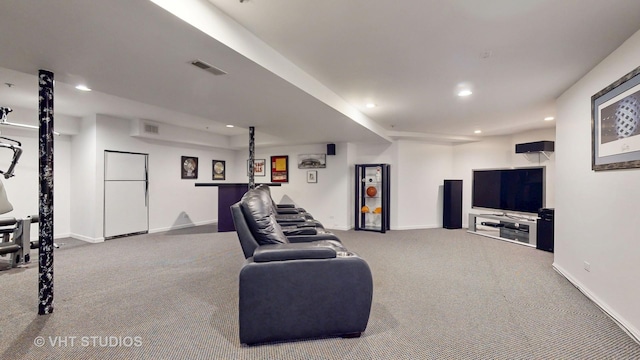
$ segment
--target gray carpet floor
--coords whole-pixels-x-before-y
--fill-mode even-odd
[[[374,278],[374,299],[368,328],[360,339],[329,338],[252,346],[240,345],[238,338],[237,304],[238,273],[244,259],[235,233],[214,233],[210,226],[162,233],[121,238],[98,244],[87,244],[71,239],[60,239],[61,247],[55,251],[55,312],[46,316],[37,316],[37,262],[25,268],[0,271],[0,359],[640,359],[640,346],[564,278],[552,269],[553,254],[456,230],[433,229],[429,230],[392,231],[385,234],[349,231],[335,232],[350,250],[357,252],[369,262]]]

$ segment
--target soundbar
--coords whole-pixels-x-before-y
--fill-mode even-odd
[[[518,144],[515,145],[515,152],[518,153],[543,152],[554,152],[554,141],[537,141],[539,142],[534,142]]]

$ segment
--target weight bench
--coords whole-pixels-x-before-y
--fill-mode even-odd
[[[0,256],[10,255],[9,261],[12,269],[13,268],[30,262],[30,251],[31,247],[30,236],[30,228],[31,224],[39,221],[38,215],[22,219],[8,218],[0,219]]]

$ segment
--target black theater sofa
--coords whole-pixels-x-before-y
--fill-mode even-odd
[[[265,193],[265,198],[271,207],[277,223],[284,227],[309,227],[313,228],[324,229],[323,225],[319,221],[314,220],[313,216],[301,208],[297,208],[292,204],[286,204],[280,205],[276,204],[271,195],[269,186],[265,184],[260,184],[255,189],[255,191],[261,191]]]
[[[231,207],[233,218],[242,249],[246,259],[239,276],[239,334],[241,343],[249,344],[331,336],[358,337],[366,328],[370,312],[373,290],[372,276],[368,264],[356,254],[347,250],[335,235],[328,233],[305,235],[286,236],[275,219],[269,194],[259,190],[249,190],[240,201]]]

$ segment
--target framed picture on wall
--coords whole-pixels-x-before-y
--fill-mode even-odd
[[[198,179],[198,158],[190,156],[181,156],[181,179]]]
[[[226,176],[226,162],[221,160],[212,160],[212,180],[225,180]]]
[[[271,182],[288,183],[288,156],[284,155],[279,156],[271,156]]]
[[[266,164],[266,159],[254,159],[254,176],[266,176],[266,168],[265,170]],[[251,175],[250,174],[250,160],[247,160],[247,176]]]
[[[621,169],[640,168],[640,66],[614,82],[596,94],[591,97],[592,123],[592,171]]]
[[[302,154],[298,156],[298,168],[301,169],[324,168],[326,168],[326,154]]]
[[[307,183],[316,183],[318,182],[317,175],[317,170],[308,170],[307,173]]]

